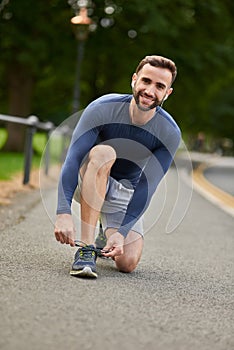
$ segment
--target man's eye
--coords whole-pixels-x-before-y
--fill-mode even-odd
[[[149,84],[151,82],[150,79],[148,79],[144,78],[143,81],[145,84]]]

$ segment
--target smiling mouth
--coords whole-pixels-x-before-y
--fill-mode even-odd
[[[140,95],[141,99],[141,103],[144,104],[148,104],[146,105],[154,103],[155,101],[153,98],[146,95]]]
[[[140,92],[136,93],[135,90],[133,95],[136,103],[138,107],[141,111],[145,111],[146,112],[157,107],[159,104],[157,98],[151,98],[153,97],[146,94],[144,92]]]

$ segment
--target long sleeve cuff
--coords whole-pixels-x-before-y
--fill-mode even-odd
[[[128,217],[128,218],[129,223],[128,221],[126,224],[121,225],[119,229],[118,228],[118,232],[124,236],[125,239],[128,233],[132,228],[138,219],[136,218],[135,217],[130,219],[130,217]],[[125,219],[126,221],[126,218]]]

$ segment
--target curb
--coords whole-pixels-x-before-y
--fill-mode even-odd
[[[187,184],[191,186],[202,196],[213,204],[217,206],[225,212],[234,217],[234,196],[228,193],[216,186],[206,179],[204,175],[204,171],[208,168],[214,166],[229,167],[234,168],[234,157],[222,157],[218,155],[214,154],[203,153],[195,152],[183,151],[178,154],[177,159],[177,163],[185,170],[183,173],[184,180]]]
[[[233,217],[234,217],[234,196],[231,195],[227,193],[211,183],[206,179],[204,175],[204,171],[210,167],[212,167],[212,165],[208,165],[207,163],[200,163],[193,171],[192,176],[194,188],[202,195],[211,202],[216,205],[227,213]]]

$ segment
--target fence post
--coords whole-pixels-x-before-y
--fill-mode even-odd
[[[50,139],[51,133],[53,129],[54,126],[53,123],[49,122],[48,121],[45,125],[47,132],[46,137],[47,143],[46,141],[45,158],[45,174],[48,175],[50,162]]]
[[[23,184],[27,184],[29,181],[30,177],[30,173],[32,161],[33,149],[33,136],[36,131],[36,126],[39,120],[36,116],[30,116],[28,119],[28,126],[26,134],[25,150],[24,152],[25,156],[24,163],[24,175]]]

